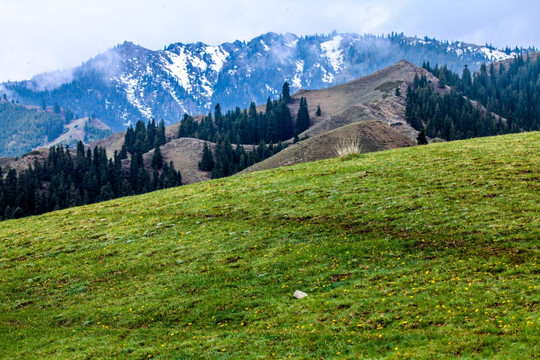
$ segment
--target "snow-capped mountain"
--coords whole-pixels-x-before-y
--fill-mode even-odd
[[[458,42],[450,43],[427,38],[421,39],[395,34],[383,36],[332,33],[332,34],[299,37],[291,33],[283,34],[268,33],[246,42],[238,41],[212,46],[201,43],[188,44],[176,43],[158,51],[149,50],[129,42],[120,45],[71,70],[39,75],[28,81],[0,85],[0,92],[25,104],[57,103],[72,110],[79,116],[95,115],[116,131],[140,119],[163,119],[168,123],[177,122],[185,112],[192,114],[208,113],[217,102],[226,110],[236,106],[247,107],[250,102],[263,103],[268,96],[274,98],[279,96],[283,82],[288,80],[293,92],[300,89],[318,89],[342,83],[374,72],[404,59],[419,65],[428,61],[432,64],[447,64],[450,69],[459,72],[467,64],[471,70],[477,69],[481,63],[505,59],[515,56],[524,50],[499,50],[489,46],[479,46]]]

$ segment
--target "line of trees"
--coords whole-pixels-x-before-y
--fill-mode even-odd
[[[231,143],[238,144],[258,144],[262,141],[267,144],[291,139],[294,135],[302,132],[309,127],[310,121],[306,98],[301,98],[299,111],[296,122],[294,122],[287,104],[291,101],[288,82],[284,82],[282,94],[278,100],[267,99],[266,107],[264,112],[257,112],[256,105],[252,102],[249,109],[242,110],[238,107],[233,111],[222,114],[220,103],[214,107],[214,114],[210,113],[199,122],[185,113],[180,125],[178,136],[196,138],[212,142],[217,142],[219,136],[228,138]]]
[[[501,134],[508,131],[507,126],[501,119],[494,116],[490,113],[483,111],[479,105],[475,105],[466,97],[454,90],[444,95],[440,95],[435,86],[428,81],[425,75],[415,77],[413,82],[407,89],[406,119],[416,130],[424,131],[426,135],[432,138],[438,137],[447,140],[453,140]]]
[[[66,146],[60,145],[51,147],[47,158],[42,164],[36,160],[28,169],[18,173],[13,169],[7,170],[5,174],[0,167],[0,218],[8,219],[40,214],[69,207],[82,205],[181,185],[181,173],[175,169],[172,163],[166,164],[158,147],[165,142],[163,122],[158,127],[152,120],[147,126],[142,122],[137,123],[135,129],[129,128],[125,138],[125,145],[120,153],[115,152],[113,158],[109,160],[104,147],[96,147],[86,150],[82,142],[78,142],[75,154]],[[150,165],[152,169],[150,174],[146,169],[142,155],[154,146],[155,149]],[[122,159],[131,157],[129,170],[123,168]]]
[[[425,129],[426,134],[431,137],[439,137],[450,140],[515,132],[540,130],[540,56],[530,56],[518,56],[512,61],[481,66],[479,71],[472,75],[468,68],[464,68],[461,77],[446,67],[431,67],[429,63],[424,63],[423,67],[440,79],[439,86],[450,85],[453,91],[441,97],[433,86],[423,77],[416,78],[407,95],[407,121],[418,130]],[[488,111],[483,111],[468,100],[474,100]],[[493,115],[493,113],[504,117],[505,121]]]
[[[282,150],[283,146],[281,142],[274,146],[271,142],[268,146],[263,141],[258,145],[253,147],[252,151],[246,151],[244,147],[240,144],[233,146],[227,137],[219,136],[213,153],[209,146],[205,143],[203,148],[203,152],[201,160],[198,165],[200,170],[207,171],[211,171],[211,178],[214,179],[230,176],[252,165],[276,154]]]
[[[199,168],[206,171],[212,171],[212,178],[217,178],[229,176],[269,157],[284,149],[282,141],[288,140],[294,137],[298,142],[298,135],[310,127],[310,118],[307,101],[303,96],[300,100],[298,113],[294,123],[288,105],[292,101],[289,84],[285,82],[282,88],[282,94],[278,100],[267,99],[265,111],[257,111],[255,103],[251,103],[249,108],[242,111],[239,107],[222,115],[220,104],[215,105],[214,114],[210,113],[199,122],[189,115],[185,114],[179,128],[178,136],[196,138],[216,143],[214,152],[205,144]],[[253,145],[253,150],[248,153],[242,145]]]

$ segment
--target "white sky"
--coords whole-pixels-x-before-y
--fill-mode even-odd
[[[0,81],[27,79],[38,73],[53,71],[76,66],[99,53],[127,40],[151,49],[158,49],[175,42],[189,43],[198,41],[213,44],[237,40],[248,40],[258,35],[271,31],[279,33],[291,32],[301,35],[328,33],[332,31],[381,34],[403,32],[407,35],[427,36],[448,40],[457,40],[480,44],[490,43],[499,47],[531,46],[540,47],[540,27],[536,19],[540,13],[540,2],[536,0],[466,0],[388,0],[378,1],[356,0],[176,0],[0,0],[0,22],[2,29],[0,36]]]

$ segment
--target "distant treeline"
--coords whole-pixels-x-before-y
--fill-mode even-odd
[[[244,147],[240,144],[233,147],[228,138],[219,136],[213,153],[205,142],[201,160],[198,165],[200,170],[207,171],[211,171],[211,178],[214,179],[230,176],[254,164],[272,156],[281,151],[284,147],[281,142],[274,146],[271,142],[268,146],[262,141],[250,151],[246,151]]]
[[[520,56],[507,64],[483,65],[473,77],[466,66],[461,77],[451,71],[445,66],[432,68],[428,62],[422,66],[440,79],[439,87],[449,85],[452,89],[450,93],[441,96],[433,84],[429,82],[425,76],[415,78],[413,83],[408,89],[406,115],[408,122],[418,130],[424,130],[427,136],[451,140],[516,132],[540,130],[540,57]],[[493,113],[506,118],[505,122]],[[477,101],[476,105],[469,100]],[[485,108],[483,112],[481,106]]]
[[[58,113],[54,113],[29,109],[21,105],[14,104],[5,100],[0,102],[0,156],[16,156],[25,153],[47,141],[51,141],[60,135],[66,122],[65,118]]]
[[[231,175],[271,156],[285,148],[281,142],[292,138],[298,142],[298,135],[307,129],[310,123],[307,100],[301,97],[297,118],[294,122],[287,104],[291,102],[289,83],[285,82],[282,89],[282,94],[278,100],[267,99],[265,112],[257,112],[256,105],[252,102],[249,108],[242,111],[239,107],[223,115],[219,104],[215,105],[214,116],[210,113],[199,122],[190,116],[186,114],[180,124],[178,136],[196,138],[217,143],[213,154],[206,145],[199,167],[202,170],[212,171],[212,178],[218,178]],[[242,144],[255,145],[254,150],[247,154]],[[231,143],[237,144],[234,150]]]
[[[67,146],[59,145],[50,148],[48,157],[42,164],[36,160],[28,169],[18,173],[13,169],[0,169],[0,218],[7,219],[40,214],[50,211],[122,197],[181,185],[181,173],[175,170],[173,163],[165,164],[160,147],[166,143],[165,126],[163,120],[158,124],[153,120],[145,124],[142,120],[127,129],[121,150],[114,153],[113,159],[108,159],[105,148],[99,147],[85,150],[83,143],[79,142],[74,154]],[[215,108],[214,117],[210,114],[199,123],[188,115],[184,116],[179,129],[179,137],[192,137],[215,142],[214,152],[205,144],[199,169],[212,172],[212,179],[229,176],[273,155],[285,148],[280,141],[295,137],[309,127],[310,123],[306,99],[301,99],[297,120],[293,122],[287,103],[291,102],[289,85],[285,82],[280,100],[268,100],[265,113],[257,112],[254,104],[247,110],[242,111],[238,108],[222,116],[219,104]],[[145,164],[143,155],[153,150],[150,164]],[[246,151],[242,144],[254,144],[251,151]],[[129,162],[129,169],[123,167],[122,160]]]
[[[108,159],[104,147],[85,150],[83,143],[79,141],[74,156],[68,148],[61,145],[51,147],[47,158],[42,164],[36,160],[30,168],[18,173],[13,169],[9,169],[5,175],[0,167],[0,218],[8,219],[40,214],[50,211],[122,197],[181,185],[181,174],[174,169],[173,163],[165,164],[158,147],[164,143],[164,125],[157,127],[153,121],[146,126],[143,122],[138,123],[135,129],[130,129],[126,135],[126,145],[120,153],[115,152],[113,159]],[[153,170],[151,174],[145,170],[142,154],[153,147],[159,150],[154,153],[151,164]],[[122,158],[127,158],[130,154],[132,159],[130,169],[127,173],[122,166]]]

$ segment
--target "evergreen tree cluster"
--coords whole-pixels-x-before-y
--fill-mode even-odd
[[[519,56],[507,63],[481,65],[480,70],[473,75],[466,66],[461,77],[451,71],[445,66],[432,68],[429,63],[424,63],[424,68],[431,72],[443,82],[438,86],[449,85],[455,90],[442,97],[438,96],[432,85],[422,78],[416,79],[407,96],[407,118],[413,127],[419,130],[425,126],[427,135],[431,137],[436,136],[449,140],[514,132],[540,130],[540,56]],[[476,101],[488,111],[483,114],[468,99]],[[506,122],[495,120],[491,113],[505,117]]]
[[[40,214],[51,211],[84,204],[88,204],[130,194],[129,186],[125,181],[125,177],[118,158],[115,162],[107,159],[104,149],[96,147],[93,152],[89,150],[85,152],[83,144],[79,142],[75,158],[68,149],[60,145],[49,148],[49,156],[42,164],[35,160],[34,165],[18,174],[14,169],[10,169],[5,175],[0,172],[0,214],[5,219],[17,218],[25,216]]]
[[[199,162],[199,169],[205,171],[211,171],[211,175],[212,179],[220,178],[232,175],[279,152],[284,148],[280,141],[275,147],[271,142],[268,146],[262,141],[258,146],[254,146],[252,151],[247,152],[244,147],[240,144],[233,147],[228,138],[219,136],[213,154],[211,149],[205,142],[201,162]]]
[[[210,113],[199,122],[185,113],[180,125],[178,136],[196,138],[216,143],[219,137],[227,138],[231,143],[240,144],[258,144],[262,141],[267,144],[291,139],[295,133],[299,133],[308,128],[310,122],[306,99],[302,98],[296,122],[294,123],[287,103],[291,101],[288,84],[284,83],[282,96],[277,100],[272,100],[268,96],[265,112],[257,112],[256,105],[252,102],[249,108],[242,111],[239,107],[222,115],[220,104],[215,105],[214,116]]]
[[[488,112],[484,114],[479,105],[475,106],[472,102],[461,94],[454,90],[442,96],[427,79],[424,74],[420,77],[416,76],[413,82],[407,89],[406,117],[411,126],[420,131],[424,130],[427,136],[433,138],[437,137],[447,140],[454,140],[501,134],[507,131],[506,125]]]
[[[199,164],[199,169],[206,171],[212,171],[212,178],[217,178],[229,176],[269,157],[284,149],[281,141],[290,139],[294,136],[296,141],[298,134],[310,127],[310,118],[306,98],[301,97],[297,118],[294,124],[287,103],[292,102],[289,85],[286,81],[283,86],[283,92],[279,100],[267,99],[265,112],[257,112],[256,105],[252,102],[249,108],[242,111],[238,106],[235,111],[229,111],[223,116],[219,103],[215,106],[214,116],[210,113],[199,122],[189,115],[185,114],[180,124],[178,136],[196,138],[216,143],[214,154],[205,143],[202,158]],[[254,144],[254,149],[248,153],[241,144]],[[236,144],[233,149],[232,143]]]
[[[490,111],[505,117],[508,121],[508,127],[511,132],[540,130],[540,55],[535,58],[519,56],[509,64],[508,69],[503,65],[496,66],[492,64],[488,67],[483,65],[473,78],[472,84],[468,86],[464,85],[464,94],[481,103]]]
[[[133,155],[137,153],[143,154],[154,148],[162,146],[166,143],[165,126],[163,119],[157,126],[155,120],[151,120],[146,124],[140,120],[136,122],[135,128],[129,126],[126,131],[125,140],[120,153],[121,158],[126,159],[128,154]]]
[[[171,163],[164,163],[159,146],[165,141],[164,124],[157,126],[153,120],[146,127],[143,121],[126,134],[126,145],[120,153],[115,152],[113,159],[108,159],[105,148],[101,147],[85,150],[83,142],[78,142],[75,153],[61,145],[51,147],[47,158],[42,164],[36,160],[28,169],[18,173],[13,169],[7,170],[5,175],[0,167],[0,219],[8,219],[40,214],[51,211],[157,190],[181,185],[181,176]],[[155,146],[152,161],[153,174],[149,174],[145,169],[142,154]],[[128,177],[122,165],[122,155],[131,155],[130,171]]]
[[[155,120],[151,120],[146,124],[140,120],[136,122],[135,129],[131,126],[127,129],[123,146],[118,156],[122,159],[130,158],[129,183],[134,194],[139,194],[144,193],[158,189],[181,185],[181,174],[175,170],[172,163],[166,164],[161,153],[160,147],[166,143],[165,126],[163,119],[157,126]],[[143,155],[154,148],[151,163],[153,171],[152,178],[146,170],[143,159]]]

